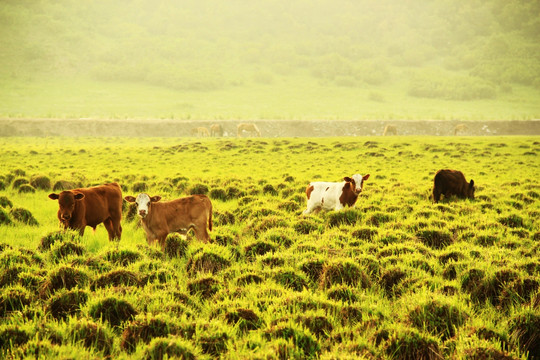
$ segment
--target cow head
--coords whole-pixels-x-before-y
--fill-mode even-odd
[[[471,199],[474,199],[475,188],[474,184],[474,180],[471,179],[468,185],[467,190],[467,197]]]
[[[123,199],[131,203],[136,203],[137,207],[137,213],[141,218],[145,218],[149,214],[152,202],[157,202],[162,198],[159,196],[155,196],[151,197],[145,193],[140,193],[136,198],[132,196],[127,196]]]
[[[359,174],[356,174],[351,177],[344,177],[345,181],[350,184],[351,188],[352,191],[357,195],[361,193],[363,189],[363,182],[369,178],[370,174],[363,176]]]
[[[63,191],[59,194],[53,193],[49,194],[48,197],[53,200],[58,200],[59,205],[59,209],[58,214],[60,221],[64,223],[68,223],[72,217],[75,209],[76,202],[81,200],[84,198],[84,194],[76,192],[70,191]]]

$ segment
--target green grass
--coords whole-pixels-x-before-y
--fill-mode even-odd
[[[524,359],[539,355],[538,333],[540,205],[539,137],[365,137],[292,139],[59,138],[0,138],[0,177],[5,189],[0,191],[15,207],[29,210],[40,225],[27,225],[12,219],[13,225],[0,225],[0,280],[2,287],[0,301],[0,353],[17,358],[39,354],[50,357],[66,356],[130,358],[182,354],[199,358],[375,358],[380,359],[502,357]],[[40,247],[42,236],[58,231],[57,203],[47,198],[52,189],[20,194],[12,185],[16,178],[30,179],[37,174],[49,177],[52,185],[59,180],[80,181],[86,186],[117,180],[123,187],[123,195],[135,195],[134,184],[146,182],[149,194],[171,199],[187,195],[191,188],[209,189],[214,209],[214,226],[209,244],[200,243],[192,236],[170,238],[165,252],[146,244],[144,232],[135,221],[124,220],[121,243],[111,243],[102,224],[95,234],[88,228],[82,238],[67,236],[47,249]],[[354,173],[371,174],[355,208],[301,217],[306,202],[304,188],[312,180],[337,181]],[[463,170],[467,180],[474,179],[477,188],[475,200],[446,199],[434,205],[430,198],[433,176],[440,167]]]
[[[245,119],[314,120],[412,119],[473,120],[524,120],[540,118],[540,106],[537,100],[540,95],[538,90],[516,85],[511,94],[500,94],[497,98],[466,101],[418,98],[407,95],[407,77],[402,80],[379,86],[369,87],[347,87],[322,82],[305,74],[301,73],[293,76],[278,76],[272,84],[257,84],[251,82],[221,90],[197,91],[184,91],[138,83],[102,82],[82,77],[72,79],[64,78],[24,82],[8,80],[1,85],[0,117],[13,118],[47,118],[140,119],[241,120]]]

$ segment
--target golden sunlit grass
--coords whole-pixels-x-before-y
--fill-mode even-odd
[[[12,225],[0,224],[0,314],[3,319],[0,331],[1,352],[16,359],[40,354],[46,357],[79,356],[84,357],[145,358],[159,355],[212,358],[278,358],[462,358],[470,356],[524,359],[538,352],[538,303],[540,284],[537,243],[540,235],[540,184],[538,180],[540,143],[538,137],[395,137],[201,139],[147,138],[1,138],[0,193],[0,220],[11,219]],[[176,235],[168,239],[166,251],[147,245],[143,229],[124,211],[122,240],[111,244],[101,224],[94,235],[89,228],[82,238],[72,233],[58,234],[57,203],[46,196],[54,190],[19,191],[21,184],[38,178],[43,187],[48,177],[51,187],[60,179],[90,185],[119,181],[125,195],[135,195],[143,182],[150,194],[172,199],[195,192],[207,192],[212,199],[214,224],[210,243],[204,244],[190,236],[186,239]],[[301,216],[305,203],[305,186],[312,180],[337,181],[352,173],[370,174],[355,209]],[[446,199],[435,205],[430,198],[433,176],[439,168],[458,168],[477,185],[475,200]],[[26,225],[15,219],[12,207],[29,210],[39,225]]]

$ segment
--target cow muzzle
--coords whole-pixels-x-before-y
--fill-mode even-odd
[[[144,218],[145,218],[147,214],[146,210],[140,210],[139,213],[139,217]]]
[[[63,221],[69,221],[71,219],[71,215],[69,214],[62,214],[61,219]]]

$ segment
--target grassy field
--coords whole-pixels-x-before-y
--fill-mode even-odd
[[[473,101],[463,101],[420,98],[407,95],[407,80],[397,81],[388,86],[352,87],[323,83],[304,73],[282,76],[276,75],[270,84],[260,84],[249,81],[242,85],[223,89],[204,91],[186,91],[126,82],[101,82],[90,79],[80,79],[36,80],[29,82],[5,79],[0,86],[0,118],[47,118],[70,119],[86,118],[101,119],[168,119],[191,120],[242,120],[246,119],[281,120],[372,120],[420,120],[433,119],[448,120],[527,120],[540,118],[540,105],[537,100],[540,96],[540,91],[516,85],[511,93],[502,93],[495,99],[480,99]],[[406,76],[408,70],[399,70],[399,77]]]
[[[0,138],[0,285],[0,352],[7,357],[157,359],[164,357],[246,359],[538,359],[540,355],[540,174],[539,137],[361,137],[300,139],[292,138],[270,139],[81,138]],[[83,236],[58,232],[57,203],[46,197],[60,181],[87,186],[116,181],[122,186],[124,196],[146,191],[169,200],[192,193],[208,193],[214,205],[214,227],[209,244],[176,235],[169,237],[164,250],[146,244],[143,230],[125,203],[122,241],[110,244],[102,224],[94,234],[89,228]],[[355,173],[371,174],[355,208],[303,217],[306,184],[314,180],[338,181]],[[447,199],[436,205],[430,199],[433,175],[440,168],[459,169],[477,185],[475,200]]]

